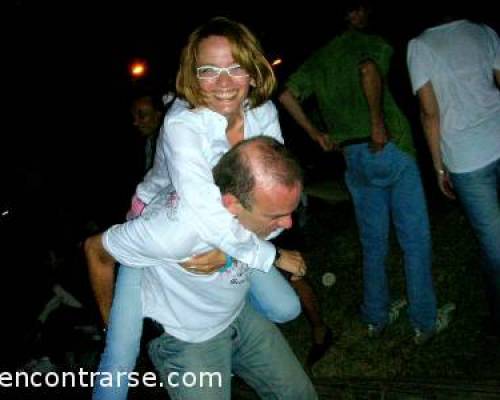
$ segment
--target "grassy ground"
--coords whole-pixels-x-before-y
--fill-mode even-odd
[[[349,201],[332,202],[332,196],[319,193],[317,184],[312,192],[323,199],[310,196],[307,222],[304,228],[296,231],[283,240],[283,244],[302,248],[307,258],[309,269],[308,276],[317,292],[326,322],[340,334],[340,339],[330,352],[314,367],[314,376],[324,382],[370,382],[376,381],[395,382],[462,382],[483,383],[500,382],[500,345],[485,338],[481,321],[486,315],[486,306],[483,294],[479,269],[479,256],[477,244],[467,223],[457,204],[440,200],[431,201],[429,205],[433,240],[433,275],[439,305],[453,301],[457,306],[451,326],[431,342],[420,347],[413,344],[411,327],[405,314],[378,339],[366,338],[366,329],[359,319],[358,310],[362,294],[361,251],[352,206]],[[388,268],[392,297],[396,299],[405,296],[405,285],[402,256],[395,238],[392,236]],[[301,361],[305,360],[310,341],[310,334],[306,319],[302,316],[296,320],[281,327]],[[337,279],[335,285],[328,287],[322,286],[321,277],[326,272],[333,272]]]

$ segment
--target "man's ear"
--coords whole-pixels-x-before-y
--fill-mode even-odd
[[[237,198],[233,195],[229,193],[225,193],[227,194],[223,194],[222,199],[223,204],[226,209],[233,215],[237,217],[243,208],[241,204]]]

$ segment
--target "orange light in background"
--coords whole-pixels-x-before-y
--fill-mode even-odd
[[[146,74],[147,68],[146,62],[141,60],[137,60],[139,61],[134,61],[130,66],[130,73],[134,78],[138,78],[142,77]]]
[[[278,58],[274,60],[271,65],[274,66],[280,65],[282,63],[282,59],[280,58]]]

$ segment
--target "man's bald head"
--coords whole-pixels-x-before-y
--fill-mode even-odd
[[[221,191],[223,203],[230,213],[246,228],[262,238],[267,238],[271,233],[292,227],[292,214],[299,202],[302,189],[302,172],[297,162],[291,157],[282,144],[269,137],[260,136],[241,142],[224,155],[214,169],[214,178]]]
[[[290,188],[297,185],[302,186],[303,174],[299,165],[283,145],[276,140],[267,136],[259,136],[242,141],[235,146],[219,160],[213,171],[214,179],[222,194],[228,193],[234,195],[245,208],[252,208],[253,192],[256,186],[271,188],[278,185]]]

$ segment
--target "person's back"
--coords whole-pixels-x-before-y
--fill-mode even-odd
[[[408,63],[411,73],[412,85],[415,90],[427,82],[431,81],[439,106],[441,135],[443,156],[448,169],[453,172],[467,172],[487,164],[496,159],[500,149],[500,142],[497,138],[497,133],[500,129],[500,92],[495,86],[493,71],[495,63],[500,64],[500,60],[495,60],[499,53],[497,35],[491,28],[465,20],[457,20],[430,28],[409,43],[408,52]]]
[[[492,67],[495,58],[494,37],[495,33],[488,27],[465,20],[459,20],[428,29],[416,39],[428,47],[432,62],[430,77],[439,100],[445,123],[444,130],[460,130],[472,127],[493,114],[500,112],[500,93],[496,88],[493,80]]]
[[[299,99],[303,99],[314,93],[318,102],[319,109],[324,119],[330,134],[339,142],[363,136],[365,132],[370,132],[370,109],[360,83],[359,65],[368,60],[375,62],[382,77],[388,76],[393,48],[380,36],[356,29],[348,29],[315,53],[290,77],[287,86]],[[403,151],[413,152],[413,148],[409,123],[397,105],[384,79],[382,83],[384,87],[382,94],[383,98],[384,118],[387,129],[392,133],[392,139]]]

